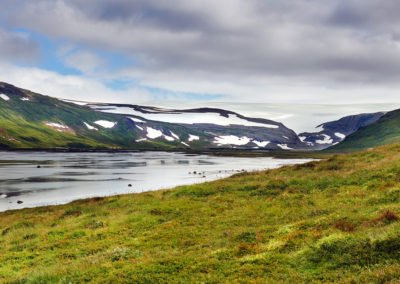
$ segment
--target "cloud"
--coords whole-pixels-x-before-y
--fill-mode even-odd
[[[397,14],[399,7],[398,1],[356,0],[323,1],[317,0],[282,1],[268,0],[191,0],[124,0],[106,1],[80,0],[58,1],[48,0],[27,1],[21,0],[17,12],[5,14],[7,24],[13,27],[27,27],[55,39],[61,39],[83,46],[87,49],[101,49],[111,52],[124,54],[136,64],[119,71],[119,76],[136,78],[142,86],[155,87],[171,91],[222,94],[235,100],[274,101],[278,99],[285,101],[303,101],[307,102],[353,100],[376,101],[378,96],[384,100],[399,100],[393,95],[399,86],[400,78],[400,19]],[[67,57],[66,64],[87,73],[93,72],[105,63],[91,53],[78,52]],[[106,77],[115,77],[117,74],[101,74]]]
[[[122,103],[127,102],[144,103],[152,98],[151,93],[144,89],[138,88],[132,88],[128,90],[112,90],[108,88],[101,82],[94,78],[72,75],[61,75],[55,72],[32,67],[24,67],[7,64],[0,64],[0,76],[1,80],[19,87],[49,96],[66,99],[81,100],[92,102],[113,102]]]
[[[85,73],[92,73],[101,68],[107,65],[107,61],[96,54],[88,51],[77,51],[77,52],[70,54],[65,57],[65,62],[67,66],[72,67]]]
[[[38,44],[31,39],[29,37],[27,34],[20,32],[9,32],[5,30],[0,28],[0,59],[8,61],[27,62],[32,62],[36,60],[40,55],[40,50]]]

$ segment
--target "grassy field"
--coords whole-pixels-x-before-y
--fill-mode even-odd
[[[254,173],[241,173],[229,178],[207,183],[148,193],[82,200],[65,205],[5,212],[0,214],[0,281],[7,283],[79,283],[83,282],[104,283],[141,283],[240,282],[267,283],[274,282],[297,283],[302,282],[381,283],[400,280],[400,160],[400,143],[358,153],[331,157],[323,161]]]

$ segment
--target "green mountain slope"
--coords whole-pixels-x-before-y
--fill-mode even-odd
[[[165,149],[177,147],[184,148],[183,144],[175,140],[169,141],[162,137],[157,139],[136,141],[143,137],[143,130],[137,127],[138,123],[123,115],[98,112],[88,107],[78,105],[35,93],[4,83],[0,83],[0,148],[52,148],[56,147],[69,148],[110,148],[147,149],[156,148]],[[204,141],[207,136],[201,132],[194,132],[183,127],[166,123],[149,121],[140,118],[147,126],[162,130],[167,133],[173,133],[186,140],[191,133],[201,137],[198,141],[192,142],[199,147],[208,144]],[[97,125],[95,121],[106,121],[115,123],[114,127],[108,128]]]
[[[170,190],[76,201],[71,204],[13,211],[0,213],[0,241],[1,247],[0,282],[11,283],[217,283],[223,282],[256,283],[397,283],[400,278],[399,260],[400,256],[400,143],[355,154],[331,157],[327,160],[254,173],[242,173],[229,178],[208,183],[180,187]]]
[[[398,142],[400,142],[400,110],[395,110],[387,113],[374,123],[360,129],[354,133],[346,137],[344,141],[334,146],[329,148],[328,151],[346,151],[344,152],[355,151],[365,149],[372,147]]]

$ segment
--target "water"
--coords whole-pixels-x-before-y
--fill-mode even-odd
[[[46,205],[63,204],[78,199],[90,197],[132,193],[170,188],[177,186],[204,182],[226,177],[243,170],[249,171],[276,168],[284,165],[308,162],[310,159],[278,159],[267,157],[252,158],[232,157],[221,157],[206,155],[191,155],[183,153],[157,152],[100,153],[67,153],[33,152],[0,152],[0,211]]]

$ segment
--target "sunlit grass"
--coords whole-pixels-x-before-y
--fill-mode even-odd
[[[246,282],[253,281],[261,283],[270,282],[382,282],[400,279],[399,261],[400,257],[400,206],[400,143],[354,154],[333,156],[326,160],[254,173],[241,173],[229,178],[197,185],[183,186],[170,190],[76,201],[66,205],[5,212],[0,214],[0,281],[18,283],[78,283],[87,281],[97,283],[137,282],[142,283],[189,282]]]

